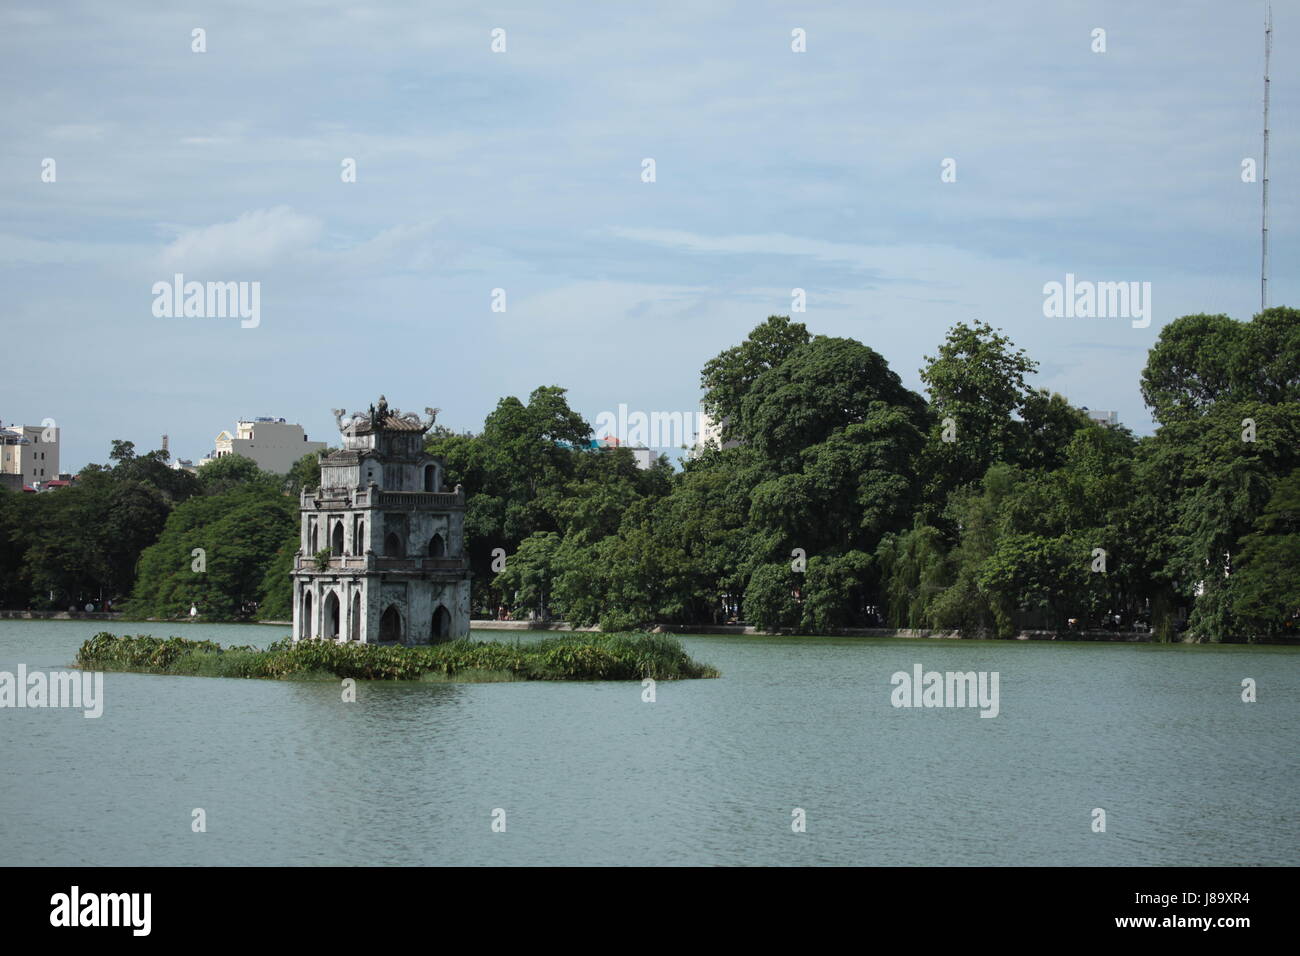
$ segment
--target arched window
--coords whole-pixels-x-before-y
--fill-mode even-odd
[[[360,641],[361,619],[361,596],[359,592],[354,595],[352,603],[352,608],[350,622],[350,640],[355,641]]]
[[[344,554],[344,529],[342,521],[337,521],[334,525],[331,544],[332,554],[336,556],[340,556]]]
[[[436,557],[440,557],[444,556],[446,552],[444,540],[441,535],[435,533],[429,542],[428,551],[429,556]]]
[[[431,637],[431,642],[440,642],[448,639],[450,632],[451,615],[441,603],[435,610],[432,620]]]
[[[324,618],[323,625],[323,635],[326,639],[337,640],[339,636],[340,612],[340,603],[336,592],[330,591],[323,605]]]
[[[356,520],[354,529],[353,550],[353,554],[363,554],[367,551],[365,539],[365,521],[359,517]]]
[[[436,483],[437,479],[436,466],[432,465],[426,465],[424,473],[424,492],[433,492],[437,491]]]
[[[318,528],[314,522],[311,527],[310,538],[310,550],[313,555],[317,553],[319,549],[318,544]]]
[[[404,556],[404,551],[400,537],[394,532],[390,532],[386,537],[385,541],[384,552],[385,556],[394,557],[400,557]]]
[[[301,637],[309,639],[314,637],[313,606],[312,595],[310,591],[305,591],[303,595],[301,614]]]
[[[379,638],[381,642],[402,642],[402,623],[400,614],[395,606],[389,606],[381,618]]]

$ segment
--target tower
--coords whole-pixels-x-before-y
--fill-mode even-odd
[[[1271,3],[1267,13],[1265,27],[1263,132],[1262,175],[1261,272],[1261,311],[1268,309],[1268,298],[1267,285],[1269,261],[1268,244],[1268,201],[1269,179],[1268,170],[1269,148],[1269,103],[1270,81],[1269,73],[1272,39]]]
[[[345,411],[334,410],[344,447],[321,459],[320,486],[313,492],[305,488],[300,495],[301,539],[293,570],[293,640],[317,638],[366,643],[427,644],[469,636],[470,570],[463,546],[464,492],[458,484],[453,492],[443,488],[444,462],[424,452],[424,435],[433,424],[438,410],[425,408],[428,419],[390,409],[382,395],[377,405],[344,421]]]

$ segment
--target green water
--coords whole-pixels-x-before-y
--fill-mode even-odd
[[[1300,783],[1300,649],[696,636],[682,639],[691,656],[721,668],[721,679],[658,684],[656,702],[644,703],[639,683],[359,684],[356,703],[343,703],[338,685],[106,673],[103,717],[86,720],[78,710],[0,708],[0,864],[289,864],[793,864],[1294,865],[1300,862],[1300,826],[1294,806]],[[890,675],[918,663],[928,671],[998,671],[1001,713],[987,720],[975,709],[895,709]],[[0,621],[0,671],[65,668],[99,622]],[[259,644],[284,636],[282,627],[116,624],[116,630]],[[1258,682],[1258,703],[1241,702],[1241,680]],[[806,810],[807,832],[791,832],[792,809]],[[1093,808],[1106,810],[1106,833],[1091,832]],[[206,812],[207,832],[191,832],[193,809]],[[492,832],[495,808],[505,810],[506,832]]]

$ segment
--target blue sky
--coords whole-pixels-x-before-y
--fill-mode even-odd
[[[556,383],[590,422],[603,410],[688,411],[698,407],[700,366],[770,314],[789,314],[793,287],[808,290],[804,321],[814,333],[855,337],[881,352],[909,385],[952,323],[980,319],[1002,328],[1041,364],[1036,383],[1149,432],[1137,377],[1162,324],[1187,312],[1223,312],[1247,320],[1258,308],[1260,185],[1241,182],[1241,159],[1260,156],[1263,2],[607,3],[87,3],[8,0],[0,14],[0,285],[4,298],[0,420],[34,424],[51,417],[62,427],[64,470],[105,459],[113,437],[152,449],[169,432],[173,454],[198,459],[237,418],[271,414],[302,422],[314,439],[335,440],[331,407],[363,408],[381,392],[403,410],[439,406],[443,424],[476,429],[500,397]],[[1300,1],[1273,3],[1271,304],[1296,304]],[[1088,280],[1152,282],[1154,321],[1143,330],[1122,319],[1045,319],[1042,286],[1069,273]],[[151,286],[179,271],[189,280],[261,282],[261,325],[246,330],[230,318],[155,318]],[[791,52],[792,29],[807,31],[807,53]],[[206,29],[207,53],[191,52],[193,28]],[[41,182],[42,159],[56,159],[57,182]],[[341,182],[341,162],[356,159],[357,183]],[[492,289],[506,289],[507,311],[490,311]],[[940,164],[955,158],[957,182],[941,183]],[[506,53],[491,52],[492,29],[506,30]],[[643,158],[655,158],[656,182],[641,182]],[[1091,52],[1096,27],[1106,29],[1106,53]]]

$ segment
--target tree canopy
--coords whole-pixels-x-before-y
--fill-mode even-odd
[[[1093,422],[1084,410],[1030,382],[1038,365],[1003,332],[982,321],[955,324],[920,371],[927,397],[909,390],[878,351],[853,339],[815,335],[786,316],[769,316],[742,341],[703,364],[704,409],[721,423],[732,447],[700,449],[677,470],[663,456],[643,470],[626,448],[592,448],[590,427],[554,384],[500,400],[477,433],[430,432],[425,447],[445,460],[447,480],[467,490],[466,536],[476,613],[556,616],[606,629],[732,621],[815,633],[866,625],[960,629],[966,635],[1012,636],[1018,629],[1148,625],[1164,640],[1181,632],[1215,642],[1295,635],[1300,599],[1300,312],[1279,306],[1242,323],[1222,315],[1186,315],[1164,326],[1141,374],[1141,390],[1159,427],[1148,437]],[[58,607],[129,596],[132,612],[163,616],[183,614],[192,602],[214,618],[288,617],[290,569],[298,547],[298,493],[319,481],[317,456],[305,456],[287,476],[269,475],[238,456],[220,459],[191,474],[170,468],[163,452],[138,453],[129,441],[113,441],[108,464],[85,467],[74,487],[37,496],[0,492],[0,605]]]

